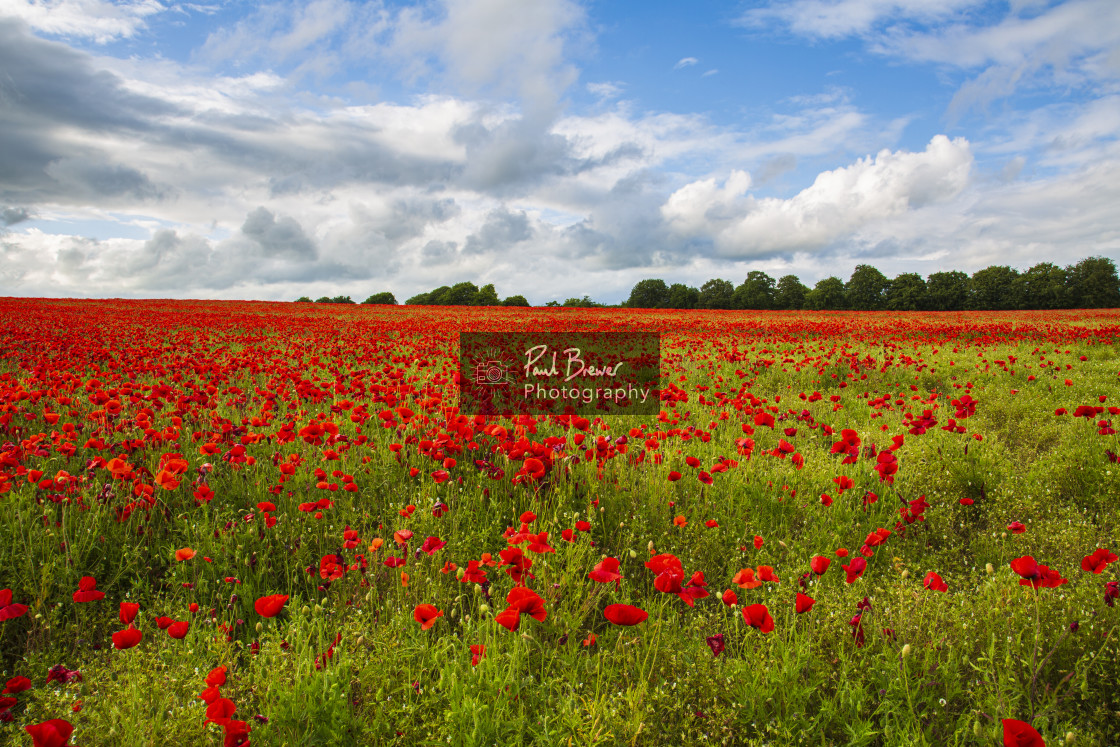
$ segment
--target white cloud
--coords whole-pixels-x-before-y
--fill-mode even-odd
[[[820,173],[812,185],[789,199],[767,198],[757,199],[747,193],[751,182],[748,175],[735,171],[720,189],[712,179],[691,183],[673,193],[662,208],[662,214],[670,228],[683,238],[711,240],[720,254],[735,257],[748,257],[783,251],[821,249],[872,222],[904,213],[957,196],[967,185],[973,160],[968,141],[937,135],[921,153],[883,151],[849,166]]]
[[[686,57],[681,59],[674,65],[674,69],[677,70],[698,64],[699,60],[694,57]]]
[[[795,33],[818,38],[839,38],[867,33],[884,21],[902,18],[927,23],[948,19],[968,8],[983,5],[985,0],[879,0],[781,0],[764,7],[749,10],[740,18],[743,25],[759,27],[778,21]]]
[[[131,2],[109,2],[105,0],[10,0],[5,2],[0,14],[21,19],[37,31],[48,34],[91,39],[99,45],[120,38],[132,37],[145,26],[145,19],[168,9],[157,0],[135,0]]]

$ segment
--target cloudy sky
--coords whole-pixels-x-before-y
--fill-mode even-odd
[[[694,284],[719,276],[739,284],[749,270],[798,275],[807,284],[869,262],[887,273],[940,271],[1120,256],[1120,3],[1115,0],[827,0],[719,1],[432,0],[418,3],[315,0],[311,2],[0,0],[0,295],[278,299],[391,291],[402,301],[417,292],[465,280],[494,284],[501,296],[522,292],[534,303],[585,295],[615,303],[642,277]]]

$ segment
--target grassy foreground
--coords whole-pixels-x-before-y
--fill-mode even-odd
[[[870,315],[786,313],[494,310],[480,321],[460,309],[327,308],[271,304],[40,301],[0,299],[0,590],[0,669],[13,694],[0,696],[0,744],[56,744],[23,728],[64,718],[77,745],[616,744],[988,745],[1005,743],[1005,718],[1028,723],[1050,744],[1120,745],[1120,610],[1113,603],[1120,565],[1106,558],[1120,550],[1120,445],[1113,429],[1120,400],[1120,313]],[[661,416],[485,422],[454,412],[454,346],[458,330],[505,327],[661,331],[664,387]],[[637,607],[649,617],[626,626],[604,614],[613,604]],[[1026,555],[1053,571],[1031,573]]]

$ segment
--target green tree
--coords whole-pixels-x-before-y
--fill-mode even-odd
[[[700,291],[694,288],[681,283],[675,283],[669,287],[669,292],[667,308],[676,309],[692,309],[696,308],[699,301]]]
[[[928,306],[928,296],[925,280],[917,273],[901,273],[890,282],[885,298],[885,307],[890,310],[909,311],[925,310]]]
[[[500,302],[493,284],[487,284],[478,290],[474,298],[470,305],[483,306],[498,306]]]
[[[298,303],[311,303],[312,299],[306,296],[302,296],[297,298],[295,302]]]
[[[870,265],[861,264],[856,266],[848,282],[845,286],[845,299],[848,307],[855,310],[878,310],[883,308],[890,281],[876,268]]]
[[[567,299],[563,302],[562,306],[566,307],[585,308],[595,308],[600,307],[603,305],[592,300],[589,296],[586,295],[581,298],[572,297]]]
[[[731,282],[723,279],[712,279],[705,282],[700,288],[696,308],[705,309],[728,309],[732,308],[735,287]]]
[[[1015,279],[1015,294],[1019,301],[1019,307],[1027,309],[1052,309],[1069,308],[1069,299],[1067,283],[1067,271],[1052,263],[1044,262],[1035,265]]]
[[[814,288],[806,295],[806,308],[816,310],[836,310],[844,308],[845,298],[843,281],[833,275],[817,282]]]
[[[733,299],[733,307],[740,309],[765,310],[775,308],[775,280],[764,271],[750,271],[742,284],[735,289]]]
[[[971,280],[968,275],[960,271],[944,271],[930,274],[927,279],[926,287],[928,302],[928,309],[938,311],[958,311],[963,310],[967,307],[971,293]]]
[[[798,310],[804,308],[806,297],[811,290],[802,283],[797,276],[791,274],[782,277],[777,282],[774,294],[774,308],[786,310]]]
[[[669,290],[664,280],[658,279],[645,279],[638,282],[633,288],[626,305],[631,308],[641,308],[654,309],[667,307],[669,296]]]
[[[522,295],[514,295],[508,297],[502,301],[501,305],[507,307],[530,307],[530,304],[526,298]]]
[[[387,292],[381,292],[370,295],[362,304],[385,305],[396,305],[397,302],[393,293],[385,291]]]
[[[1073,308],[1120,308],[1120,280],[1113,260],[1102,257],[1089,257],[1068,268],[1067,273],[1069,288],[1069,297]]]
[[[990,266],[973,274],[971,282],[971,291],[969,308],[979,310],[1005,310],[1019,308],[1016,280],[1019,275],[1018,271],[1008,266]]]

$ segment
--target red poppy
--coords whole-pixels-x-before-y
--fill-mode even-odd
[[[600,583],[620,582],[621,576],[619,572],[619,563],[618,559],[611,557],[607,557],[594,566],[593,570],[587,575],[590,579]]]
[[[1045,747],[1045,743],[1039,733],[1030,725],[1022,721],[1011,719],[1002,719],[1004,747]]]
[[[14,695],[32,688],[32,683],[30,679],[24,676],[17,676],[7,681],[5,689],[0,694],[10,694]]]
[[[759,565],[757,570],[758,572],[758,577],[760,580],[774,583],[780,583],[779,578],[775,575],[772,567],[767,565]]]
[[[206,712],[207,722],[222,725],[229,723],[236,710],[236,706],[233,701],[227,698],[219,698],[208,705]]]
[[[725,650],[725,639],[723,634],[716,634],[706,638],[706,642],[712,651],[713,655],[717,657]]]
[[[448,544],[436,536],[427,536],[420,548],[420,550],[430,556]]]
[[[947,583],[935,572],[929,571],[926,576],[923,583],[924,587],[932,591],[947,592],[948,588]]]
[[[196,551],[187,547],[175,550],[175,557],[176,561],[184,561],[189,560],[196,555]]]
[[[862,557],[854,557],[849,565],[841,565],[846,573],[846,583],[851,584],[857,579],[861,577],[865,570],[867,565],[866,559]]]
[[[1117,555],[1104,548],[1098,548],[1093,554],[1083,557],[1081,565],[1082,570],[1096,574],[1102,573],[1107,566],[1118,559]]]
[[[121,623],[126,624],[132,623],[137,615],[139,610],[139,603],[120,602],[119,619]]]
[[[247,747],[250,743],[249,735],[252,730],[245,721],[235,720],[230,719],[225,725],[225,730],[223,743],[223,747]]]
[[[89,576],[85,576],[80,579],[78,591],[73,593],[72,598],[75,603],[83,603],[100,600],[106,596],[104,592],[96,590],[96,578]]]
[[[506,601],[510,606],[504,611],[495,616],[495,620],[512,632],[518,628],[521,614],[525,614],[539,621],[547,619],[547,612],[544,607],[544,600],[533,591],[525,587],[518,586],[513,588],[507,596]]]
[[[261,616],[267,618],[271,618],[277,615],[281,610],[289,599],[289,595],[281,595],[277,594],[263,597],[257,599],[254,605],[255,611]]]
[[[130,625],[129,627],[112,635],[113,647],[119,650],[129,649],[137,645],[142,640],[142,633]]]
[[[756,578],[753,568],[745,567],[736,573],[731,582],[743,589],[752,589],[761,586],[762,581]]]
[[[721,599],[726,606],[732,606],[738,603],[737,595],[732,589],[728,589],[722,594]]]
[[[205,683],[209,686],[214,687],[219,687],[226,683],[226,674],[227,670],[225,666],[220,666],[211,670],[205,679]]]
[[[1039,565],[1032,556],[1024,556],[1010,562],[1011,569],[1024,578],[1018,583],[1022,586],[1030,586],[1035,589],[1042,588],[1053,588],[1069,582],[1059,572],[1043,565]]]
[[[169,636],[173,639],[183,639],[188,633],[190,625],[189,621],[177,621],[179,622],[174,622],[167,628]]]
[[[800,592],[797,592],[796,597],[796,613],[801,614],[811,610],[816,600]]]
[[[673,482],[680,480],[682,476],[680,472],[674,471],[670,471],[667,477],[668,481]]]
[[[813,557],[810,561],[810,567],[813,573],[819,576],[826,572],[831,562],[831,559],[820,555]]]
[[[25,730],[32,738],[34,747],[67,747],[73,727],[70,723],[62,719],[52,719],[38,724],[24,726]]]
[[[639,624],[645,621],[648,617],[648,613],[637,607],[625,604],[613,604],[608,606],[604,610],[604,617],[611,623],[615,625],[626,626],[631,626]]]
[[[1026,530],[1026,526],[1018,521],[1012,521],[1007,527],[1008,530],[1015,534],[1023,534]]]
[[[431,628],[436,622],[438,618],[443,616],[444,613],[431,604],[420,604],[415,607],[414,612],[414,619],[421,624],[421,629],[425,631]]]
[[[768,633],[774,630],[774,622],[766,606],[762,604],[753,604],[743,607],[742,612],[744,620],[751,626],[756,628],[763,633]]]
[[[471,665],[476,667],[480,660],[485,657],[486,647],[484,644],[476,644],[470,646],[470,651],[472,655]]]
[[[11,589],[0,589],[0,622],[11,619],[15,619],[27,613],[27,606],[22,604],[12,604],[13,593]]]

